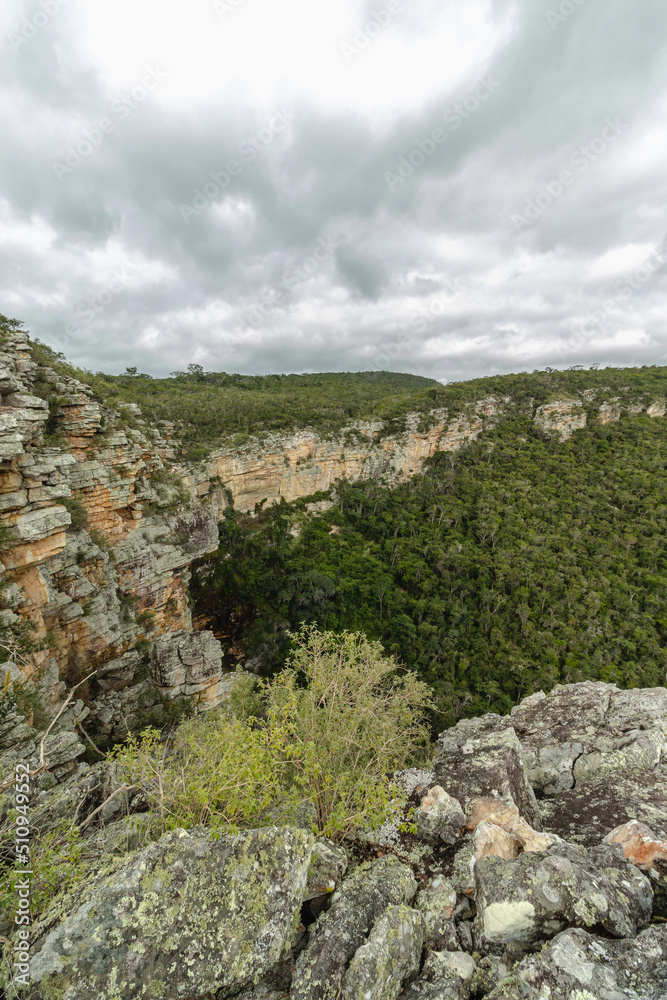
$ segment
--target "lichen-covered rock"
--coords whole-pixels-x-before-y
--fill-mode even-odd
[[[624,771],[649,770],[656,766],[667,749],[667,689],[620,690],[613,685],[590,681],[564,686],[556,686],[546,698],[537,702],[525,702],[513,712],[511,719],[524,751],[531,783],[543,796],[557,795],[583,782],[599,779],[602,774],[614,774],[614,780]]]
[[[324,838],[317,838],[311,858],[304,897],[305,901],[333,892],[347,871],[348,859],[345,849],[332,843]]]
[[[501,730],[478,734],[472,722],[484,720],[463,720],[453,728],[440,735],[438,742],[438,753],[434,762],[434,768],[438,784],[461,803],[467,818],[478,800],[491,800],[498,805],[515,805],[520,813],[535,830],[541,830],[540,814],[533,790],[529,784],[522,747],[513,729],[508,726]]]
[[[454,844],[461,836],[466,821],[459,801],[451,796],[440,785],[434,785],[423,798],[417,811],[417,828],[418,836],[429,842],[436,843],[440,841],[449,844]]]
[[[290,828],[268,828],[214,839],[207,831],[173,831],[128,859],[121,859],[54,904],[34,928],[31,967],[31,998],[69,1000],[139,1000],[144,997],[185,998],[226,987],[246,985],[272,968],[293,935],[298,918],[314,841],[310,833]]]
[[[611,935],[619,937],[632,937],[650,922],[653,898],[650,882],[639,870],[626,861],[620,845],[601,845],[589,849],[567,844],[557,844],[540,854],[526,853],[511,861],[490,857],[477,862],[474,869],[477,908],[476,929],[481,945],[505,945],[511,942],[529,945],[551,937],[568,926],[590,928],[601,927]]]
[[[660,840],[667,840],[667,760],[651,770],[631,770],[615,773],[612,781],[607,774],[576,783],[576,787],[566,790],[551,798],[541,800],[540,805],[546,829],[568,841],[588,846],[598,843],[612,830],[632,820],[639,819],[647,825]]]
[[[390,906],[408,902],[414,897],[417,886],[411,870],[394,856],[388,855],[369,864],[361,865],[345,880],[333,896],[330,909],[321,915],[312,933],[307,946],[298,958],[290,994],[290,1000],[335,1000],[341,988],[344,974],[355,952],[366,940],[374,924]]]
[[[469,954],[459,951],[432,951],[427,956],[419,979],[412,984],[401,996],[401,1000],[469,1000],[476,970],[476,962]]]
[[[418,892],[415,902],[415,906],[422,914],[424,921],[424,943],[426,947],[438,951],[457,950],[458,944],[454,927],[453,914],[456,903],[456,893],[452,884],[448,879],[440,876],[431,880],[426,887]]]
[[[488,996],[488,1000],[556,1000],[664,1000],[667,995],[667,926],[646,929],[631,940],[612,940],[595,936],[580,929],[570,929],[558,935],[539,953],[523,960],[516,968],[512,977],[503,981]]]
[[[342,1000],[396,1000],[401,991],[403,982],[418,972],[423,944],[423,920],[420,912],[402,904],[389,907],[374,925],[366,943],[357,950],[343,979],[341,996]]]

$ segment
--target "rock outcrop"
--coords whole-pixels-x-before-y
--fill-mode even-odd
[[[445,785],[432,786],[432,771],[406,771],[397,776],[414,803],[428,798],[460,810],[444,840],[427,825],[425,839],[405,829],[382,855],[362,862],[369,841],[336,845],[292,825],[215,836],[202,828],[172,832],[141,848],[140,831],[150,827],[141,792],[120,788],[113,761],[104,761],[39,792],[33,804],[34,819],[45,832],[74,811],[81,818],[87,845],[105,855],[88,876],[56,899],[32,930],[30,1000],[115,1000],[156,996],[186,1000],[334,1000],[608,1000],[663,1000],[667,995],[667,931],[661,921],[664,842],[639,818],[623,826],[607,825],[614,808],[601,808],[586,828],[587,847],[562,838],[551,829],[548,805],[572,794],[559,762],[570,759],[573,734],[589,754],[611,755],[616,762],[615,780],[595,785],[598,802],[617,799],[619,785],[629,774],[655,778],[665,770],[665,758],[633,751],[667,732],[666,689],[627,692],[589,682],[557,688],[550,696],[531,696],[508,717],[490,716],[461,722],[440,736],[434,767]],[[535,809],[525,789],[540,790],[541,833],[530,827],[519,809]],[[667,803],[660,808],[652,806],[662,825],[667,821]],[[462,806],[451,806],[455,786]],[[579,784],[594,781],[587,769]],[[453,765],[464,759],[461,775]]]
[[[0,350],[0,519],[3,530],[0,572],[3,578],[4,625],[32,622],[36,643],[44,647],[23,658],[16,680],[31,679],[47,709],[58,702],[67,688],[96,671],[80,694],[84,698],[76,714],[103,744],[123,737],[138,719],[160,709],[164,701],[180,697],[215,705],[222,672],[222,651],[211,633],[199,634],[193,641],[206,647],[205,655],[192,658],[186,678],[152,677],[147,653],[155,638],[180,650],[182,635],[192,634],[192,618],[188,600],[189,567],[193,560],[217,548],[217,513],[206,501],[194,501],[167,467],[176,454],[157,428],[148,428],[134,407],[115,411],[96,400],[88,386],[35,363],[26,335],[15,332]],[[16,744],[17,732],[0,733],[0,751]],[[27,741],[21,752],[31,755]],[[17,670],[10,662],[4,669]]]
[[[129,862],[111,865],[66,898],[34,928],[30,976],[32,997],[57,996],[64,1000],[138,1000],[143,997],[182,998],[225,987],[247,985],[274,966],[292,937],[303,897],[314,837],[300,829],[267,829],[214,839],[206,832],[176,830],[134,855]]]

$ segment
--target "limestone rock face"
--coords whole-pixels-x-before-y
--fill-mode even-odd
[[[438,753],[434,762],[434,769],[438,783],[452,796],[459,800],[467,818],[479,800],[490,800],[493,805],[513,805],[535,830],[541,830],[540,813],[534,793],[529,782],[522,748],[513,729],[509,727],[476,736],[474,728],[465,724],[474,720],[463,720],[457,726],[441,735],[438,741]]]
[[[35,928],[31,973],[33,998],[50,998],[56,995],[65,1000],[138,1000],[143,997],[184,998],[227,987],[244,986],[270,969],[278,961],[284,946],[290,942],[298,916],[314,840],[305,830],[270,828],[214,839],[206,832],[173,831],[128,859],[122,859],[53,906]]]
[[[369,865],[363,865],[344,881],[332,898],[331,908],[319,918],[306,948],[298,958],[290,992],[290,1000],[333,1000],[338,997],[348,965],[358,949],[364,944],[372,928],[390,906],[398,906],[411,900],[416,892],[416,883],[410,869],[392,856],[386,856]]]
[[[663,1000],[667,995],[667,927],[649,927],[632,940],[612,940],[595,936],[580,929],[570,929],[556,936],[543,951],[522,961],[511,978],[503,981],[488,996],[488,1000],[540,1000],[545,997],[555,1000],[626,1000]]]
[[[621,846],[603,845],[588,849],[559,843],[541,854],[525,853],[511,861],[488,857],[476,863],[474,871],[477,907],[476,927],[481,941],[503,945],[513,942],[529,944],[548,939],[569,925],[587,928],[601,927],[615,937],[632,937],[651,920],[653,895],[649,880],[625,860]]]

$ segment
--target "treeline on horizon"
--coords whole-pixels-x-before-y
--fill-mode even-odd
[[[183,447],[183,456],[192,460],[203,458],[214,445],[242,446],[250,437],[276,433],[291,433],[309,427],[324,436],[334,435],[357,420],[381,420],[385,423],[384,434],[402,433],[409,413],[421,414],[420,428],[425,431],[433,422],[432,411],[445,408],[453,415],[490,396],[500,399],[508,397],[519,407],[535,407],[562,397],[580,398],[588,390],[643,402],[667,394],[667,367],[581,369],[579,365],[563,371],[553,369],[524,373],[493,376],[446,384],[422,376],[386,371],[351,372],[255,376],[205,371],[196,363],[168,378],[153,378],[130,367],[125,374],[116,376],[82,370],[68,364],[63,356],[38,341],[32,343],[35,360],[89,384],[97,398],[113,408],[124,403],[138,403],[147,422],[172,421],[177,424]],[[585,402],[593,411],[595,401]]]
[[[639,415],[606,425],[593,423],[564,444],[547,439],[524,414],[516,413],[470,447],[454,455],[439,453],[424,473],[391,490],[373,481],[338,484],[336,506],[320,516],[306,516],[305,501],[277,506],[247,517],[230,508],[220,528],[220,552],[202,562],[194,575],[193,592],[198,610],[208,611],[242,658],[258,659],[265,674],[279,669],[289,647],[287,632],[306,622],[331,630],[362,630],[430,685],[434,693],[433,725],[438,731],[458,718],[492,711],[507,713],[518,700],[534,691],[590,678],[629,687],[665,685],[667,669],[667,442],[664,419]]]

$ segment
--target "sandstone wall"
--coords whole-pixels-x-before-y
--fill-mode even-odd
[[[81,704],[79,718],[93,715],[101,737],[118,737],[137,716],[184,692],[180,686],[164,687],[148,660],[148,650],[156,637],[193,632],[188,598],[189,567],[193,560],[217,548],[217,520],[210,504],[182,497],[164,469],[164,461],[176,457],[165,438],[145,425],[135,407],[123,415],[100,405],[86,386],[36,365],[32,360],[26,336],[18,334],[0,350],[0,519],[4,532],[0,569],[4,624],[29,620],[36,626],[34,637],[49,644],[17,663],[23,673],[41,688],[45,700],[55,702],[65,689],[94,670],[98,672],[83,693],[88,705]],[[209,702],[222,668],[222,651],[210,633],[198,633],[193,640],[207,652],[191,676],[187,693]],[[12,648],[2,651],[7,669],[14,672]]]

